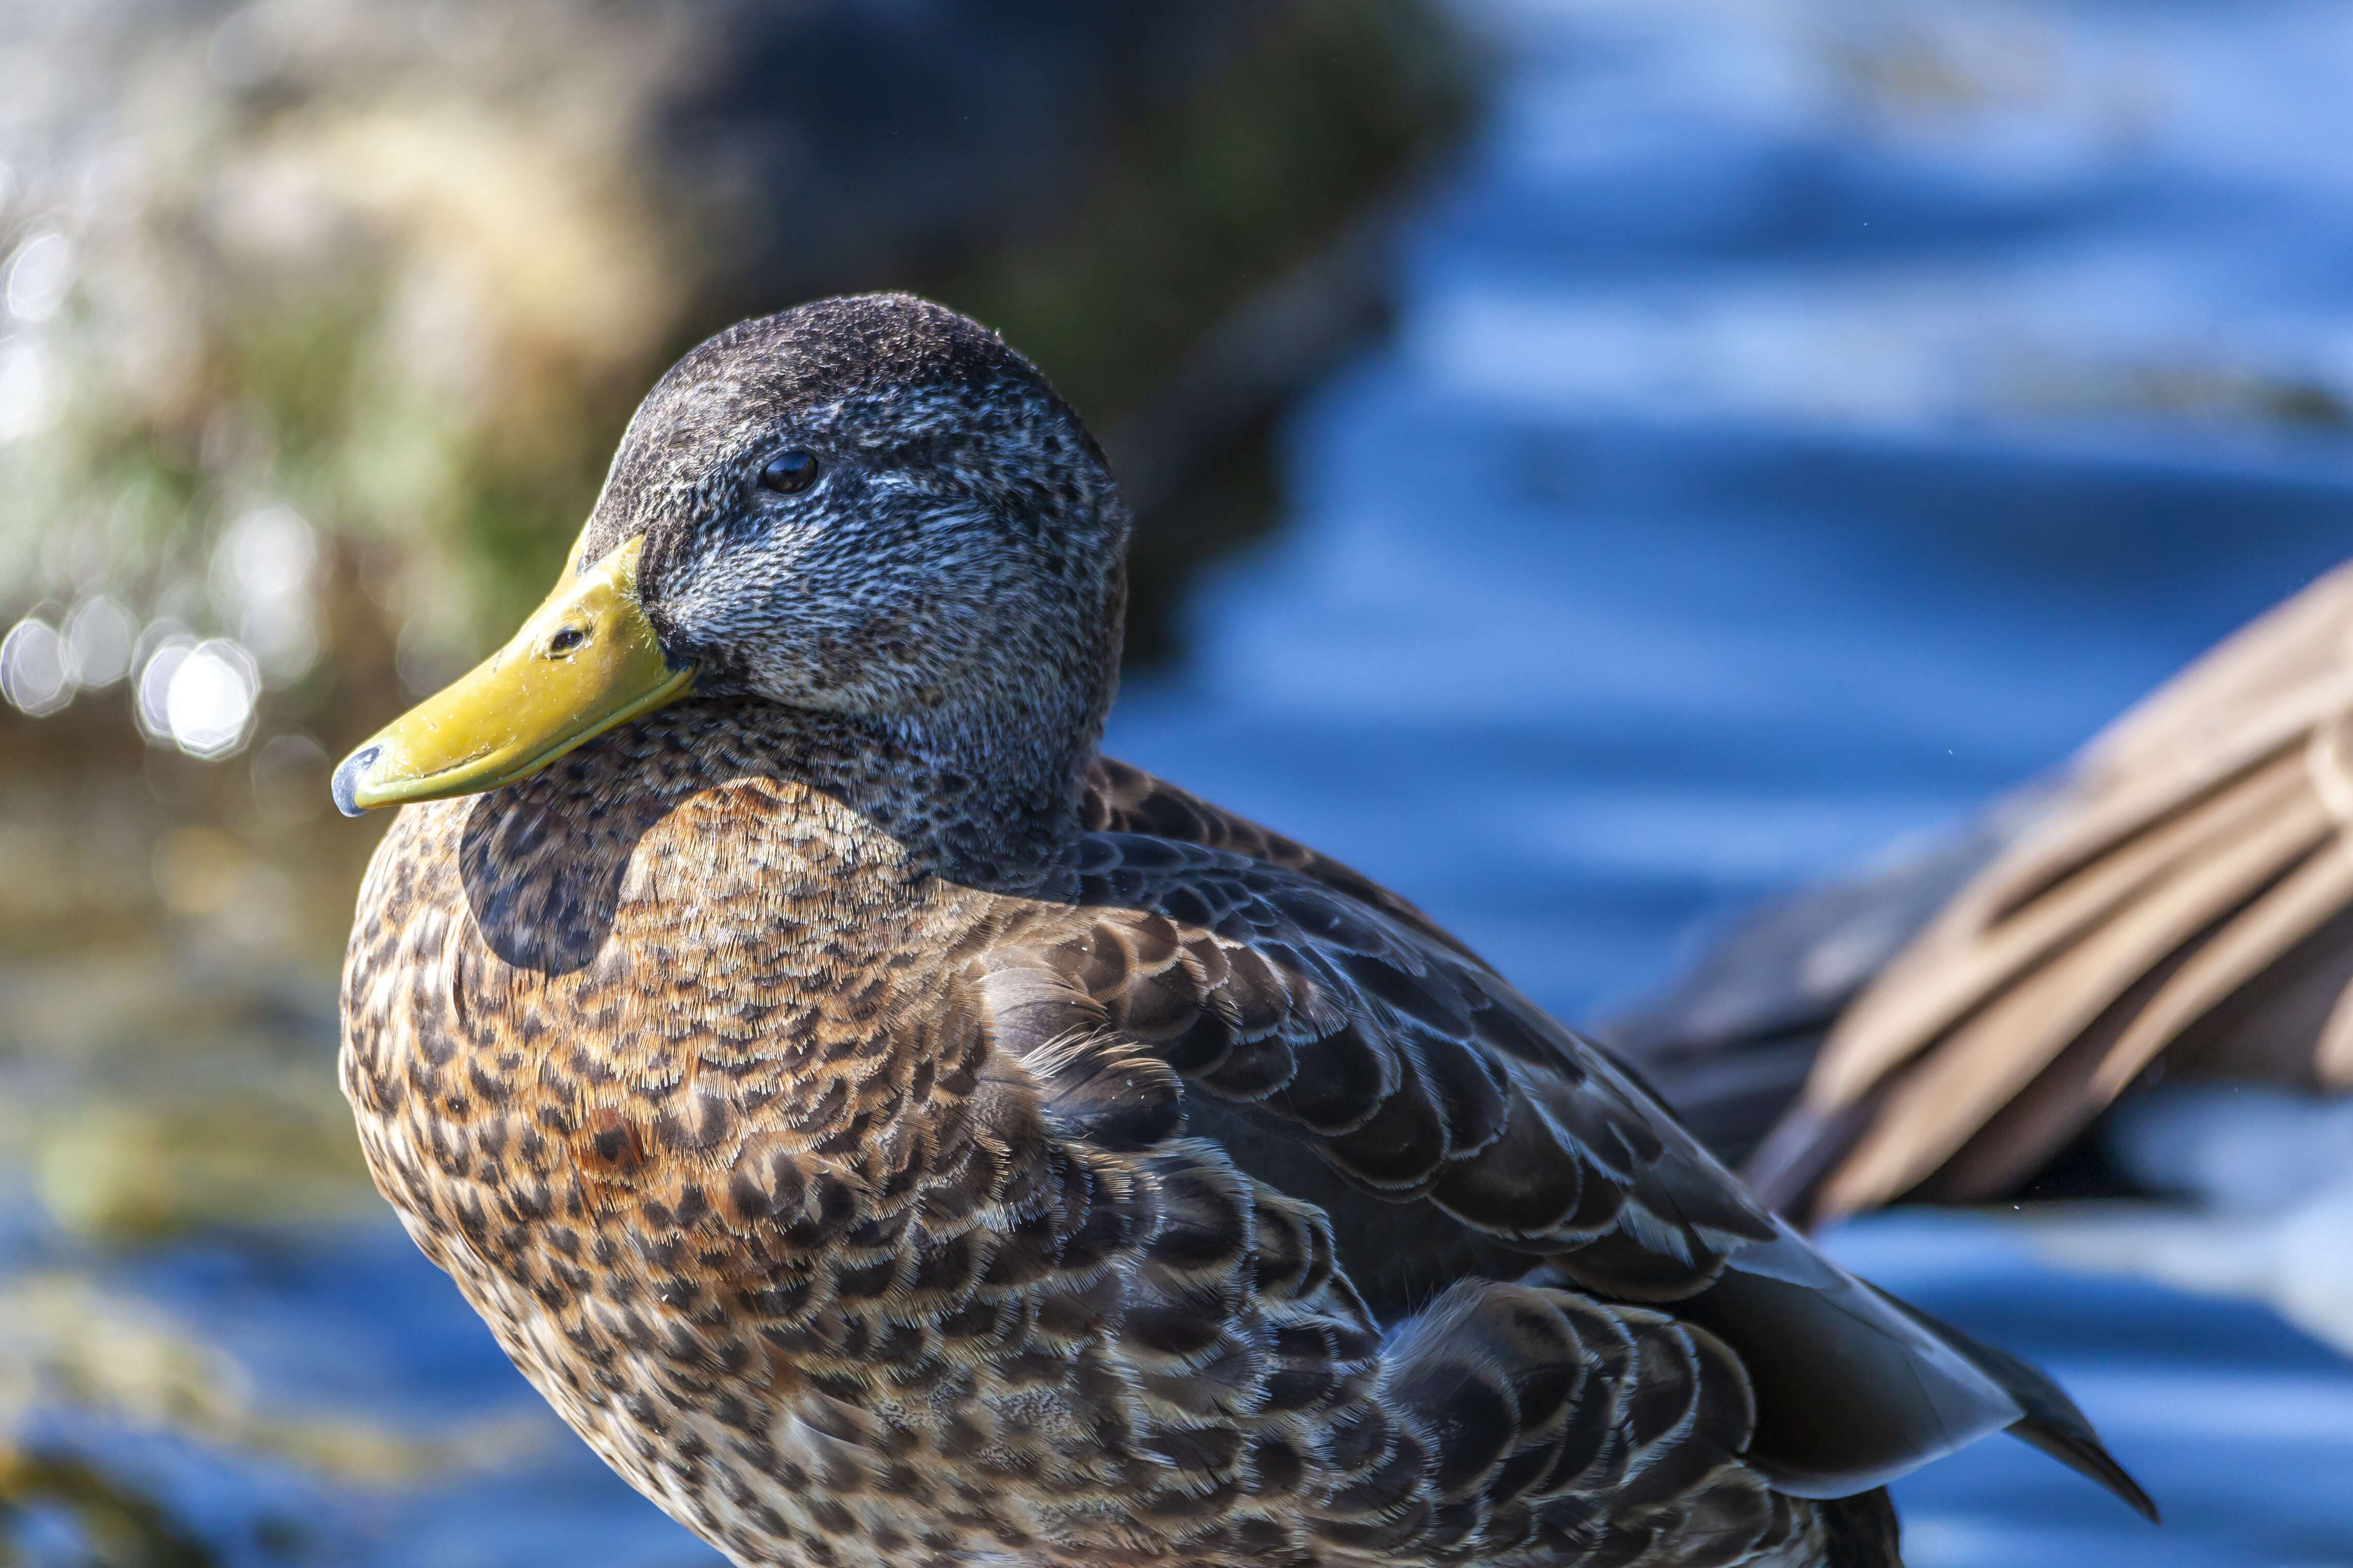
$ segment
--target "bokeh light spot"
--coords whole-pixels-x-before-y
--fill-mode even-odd
[[[65,642],[57,629],[43,619],[29,616],[16,624],[0,644],[0,691],[13,706],[30,715],[46,715],[64,708],[73,697],[74,686]]]
[[[189,754],[208,759],[228,755],[241,747],[249,735],[260,682],[251,658],[240,646],[226,639],[211,639],[190,649],[171,674],[164,694],[164,711],[172,741]]]
[[[0,343],[0,444],[9,443],[37,431],[44,423],[48,379],[43,355],[37,344],[23,340]]]
[[[236,608],[238,639],[253,657],[267,685],[281,686],[299,679],[315,664],[320,648],[313,589],[321,552],[315,529],[290,507],[280,505],[249,513],[224,534],[212,558],[215,596]]]
[[[139,670],[134,696],[134,711],[141,731],[153,742],[164,745],[172,744],[172,731],[167,703],[171,683],[179,668],[195,645],[195,639],[183,629],[166,623],[156,623],[142,637],[142,648],[135,660]]]
[[[7,265],[5,294],[8,313],[19,320],[36,323],[48,321],[58,310],[71,283],[73,254],[70,242],[62,235],[50,230],[35,236],[18,247]]]
[[[101,593],[79,601],[65,619],[62,631],[74,682],[83,689],[103,689],[122,680],[130,672],[138,626],[131,612],[118,601]]]

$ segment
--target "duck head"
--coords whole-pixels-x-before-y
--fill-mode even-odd
[[[1085,765],[1114,687],[1124,590],[1125,514],[1096,443],[1035,368],[975,321],[903,294],[824,300],[734,327],[699,345],[666,374],[637,410],[557,587],[504,648],[358,747],[335,771],[332,794],[343,812],[482,792],[527,777],[597,735],[691,694],[837,715],[961,764],[1063,774]]]

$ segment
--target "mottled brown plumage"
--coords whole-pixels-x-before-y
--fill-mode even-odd
[[[647,539],[646,611],[706,695],[630,723],[508,788],[405,809],[370,869],[346,968],[344,1080],[380,1186],[556,1409],[625,1477],[742,1564],[1883,1564],[1896,1561],[1881,1479],[2015,1421],[2089,1470],[2113,1464],[2047,1381],[1879,1297],[1778,1225],[1633,1082],[1403,901],[1335,862],[1094,753],[1113,675],[1124,518],[1091,441],[1023,361],[936,306],[889,299],[828,303],[740,329],[674,370],[636,420],[589,532]],[[745,479],[780,442],[818,453],[828,478],[802,499],[771,500]]]

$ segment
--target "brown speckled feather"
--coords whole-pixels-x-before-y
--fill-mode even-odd
[[[693,706],[659,716],[506,792],[405,812],[371,871],[347,983],[347,1087],[385,1190],[541,1388],[612,1464],[739,1560],[902,1563],[1012,1548],[1041,1562],[1257,1561],[1811,1562],[1821,1517],[1759,1468],[1741,1325],[1676,1313],[1742,1247],[1782,1246],[1748,1200],[1602,1060],[1480,968],[1303,875],[1243,855],[1122,833],[1082,836],[1071,863],[1025,897],[958,886],[913,867],[812,763],[807,731],[770,733]],[[1388,1329],[1356,1288],[1332,1215],[1366,1247],[1390,1212],[1485,1239],[1433,1301]],[[1330,1175],[1304,1196],[1267,1177],[1303,1147]]]

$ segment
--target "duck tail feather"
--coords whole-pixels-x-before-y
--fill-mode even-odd
[[[1891,1303],[1947,1341],[2015,1399],[2024,1414],[2007,1428],[2009,1433],[2095,1482],[2154,1524],[2161,1521],[2158,1506],[2140,1485],[2105,1448],[2094,1427],[2073,1400],[2048,1374],[2017,1356],[1984,1342],[1884,1291],[1879,1291]]]

